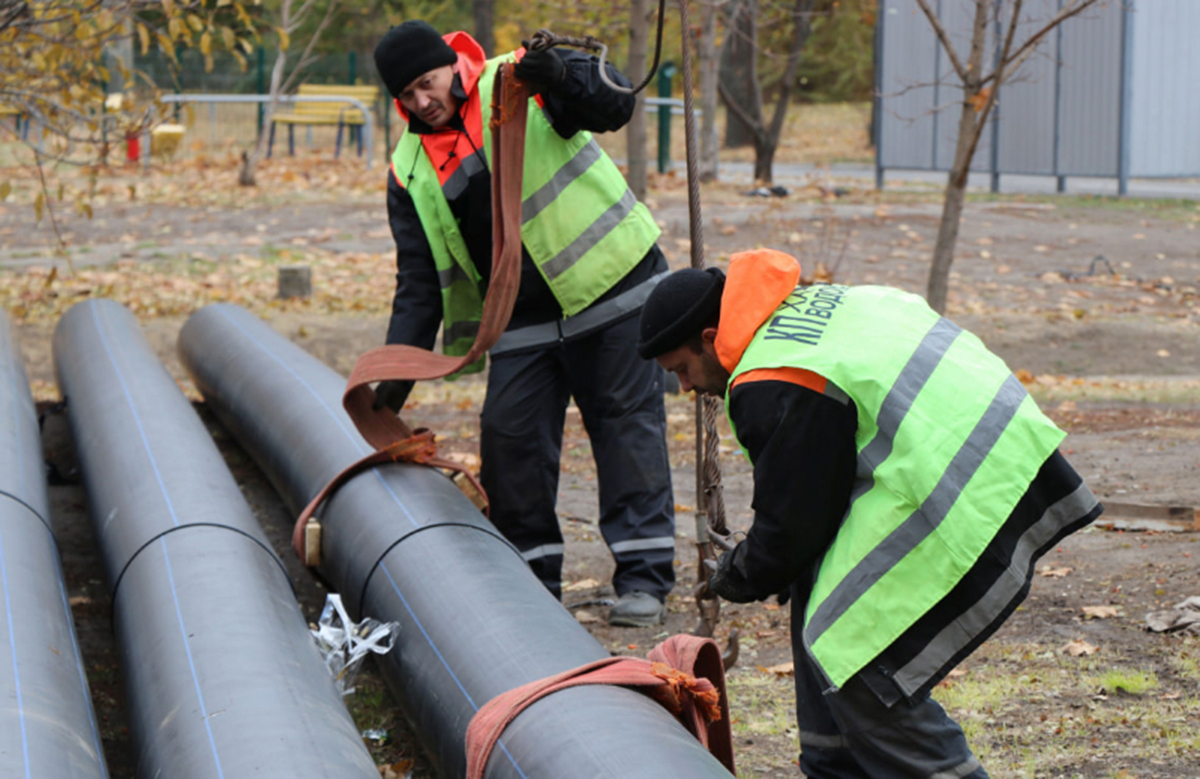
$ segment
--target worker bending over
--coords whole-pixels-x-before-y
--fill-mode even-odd
[[[674,509],[666,447],[662,370],[636,354],[638,314],[646,297],[668,268],[656,242],[659,231],[646,208],[635,199],[617,168],[591,137],[591,131],[614,131],[630,120],[636,100],[602,84],[596,57],[573,51],[519,51],[486,61],[479,43],[461,31],[443,37],[424,21],[408,21],[386,32],[374,52],[379,72],[408,125],[395,150],[388,182],[388,214],[397,249],[397,283],[386,343],[433,348],[440,323],[447,355],[466,355],[478,330],[492,262],[491,149],[486,133],[498,65],[516,60],[515,74],[537,94],[529,110],[523,175],[521,283],[509,327],[490,352],[491,364],[481,423],[481,480],[490,498],[490,519],[517,548],[546,587],[560,598],[564,545],[555,511],[565,411],[573,397],[591,441],[599,482],[600,530],[617,564],[612,583],[619,598],[608,616],[614,625],[643,626],[659,624],[674,577]],[[412,387],[411,382],[383,382],[376,391],[380,401],[398,412]],[[628,81],[610,66],[609,78],[628,87]]]
[[[1065,436],[1040,412],[1017,378],[975,337],[934,312],[919,297],[883,286],[799,285],[800,267],[792,257],[769,249],[733,255],[727,279],[718,269],[676,271],[655,289],[642,312],[639,351],[679,376],[681,388],[725,398],[729,422],[754,468],[753,522],[744,539],[721,557],[707,584],[709,591],[732,602],[749,602],[791,589],[793,646],[802,771],[812,778],[987,777],[957,725],[930,696],[930,690],[1001,625],[1028,593],[1036,560],[1068,534],[1095,520],[1103,508],[1056,448]]]

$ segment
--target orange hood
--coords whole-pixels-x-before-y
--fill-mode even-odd
[[[715,346],[719,361],[726,370],[732,373],[757,331],[795,288],[800,279],[801,269],[799,262],[794,257],[772,249],[759,249],[735,254],[731,256],[721,301],[719,325]]]

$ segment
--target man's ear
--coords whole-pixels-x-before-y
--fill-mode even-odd
[[[719,329],[715,327],[707,327],[700,332],[702,343],[714,349],[715,351],[715,340]]]

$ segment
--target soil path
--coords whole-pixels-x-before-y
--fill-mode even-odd
[[[972,204],[966,209],[948,315],[977,334],[1017,371],[1026,372],[1041,403],[1069,433],[1063,449],[1097,493],[1107,500],[1200,507],[1200,347],[1200,314],[1194,307],[1200,271],[1196,219],[1147,217],[1137,212],[1002,202]],[[1015,680],[1048,653],[1061,670],[1061,645],[1083,638],[1101,651],[1076,662],[1150,669],[1158,673],[1160,693],[1193,703],[1178,712],[1179,726],[1121,725],[1132,733],[1123,743],[1093,744],[1089,721],[1112,724],[1106,713],[1134,706],[1130,700],[1060,685],[1058,698],[1009,698],[994,704],[950,703],[988,759],[994,775],[1194,776],[1197,745],[1169,743],[1167,733],[1200,727],[1196,704],[1200,675],[1178,657],[1199,651],[1188,639],[1147,635],[1140,630],[1144,613],[1200,593],[1191,535],[1094,532],[1075,535],[1045,562],[1072,572],[1037,578],[1030,600],[985,650],[965,663],[966,680],[985,679],[1007,667]],[[249,253],[269,258],[276,247],[305,247],[314,251],[391,253],[383,210],[373,197],[348,202],[231,210],[138,204],[102,206],[91,224],[67,219],[78,264]],[[736,250],[770,245],[797,253],[808,275],[821,262],[848,283],[883,283],[921,292],[939,211],[934,205],[766,201],[714,190],[706,195],[708,257],[720,265]],[[694,484],[691,400],[668,395],[669,433],[678,515],[679,580],[666,626],[658,630],[614,630],[603,621],[612,562],[596,528],[596,489],[588,442],[576,412],[567,417],[559,506],[567,548],[567,604],[602,644],[614,652],[641,655],[668,633],[691,630],[696,616],[686,593],[693,580]],[[134,776],[119,664],[101,568],[63,417],[50,415],[46,429],[47,456],[63,480],[51,488],[54,520],[113,777]],[[732,677],[739,756],[746,776],[795,776],[795,735],[788,679],[763,670],[789,660],[787,608],[755,604],[724,607],[721,639],[734,623],[742,628],[742,656]],[[383,340],[385,316],[313,316],[276,314],[271,325],[344,374],[358,354]],[[281,555],[292,567],[307,614],[314,619],[325,596],[286,548],[291,519],[256,467],[198,403],[200,412]],[[478,380],[418,387],[408,417],[439,430],[446,449],[468,460],[477,455],[478,407],[484,385]],[[414,757],[416,778],[432,774],[370,670],[353,705],[361,727],[386,727],[390,740],[373,748],[380,762]],[[25,229],[27,216],[10,207],[0,211],[0,266],[48,265],[44,233]],[[661,243],[675,268],[687,263],[686,214],[682,192],[662,192],[647,200],[665,233]],[[750,523],[751,473],[726,430],[725,487],[731,525],[744,530]],[[51,325],[34,323],[18,327],[30,379],[52,382]],[[181,318],[155,318],[143,323],[146,337],[174,375],[187,384],[173,349]],[[1047,753],[1043,722],[1076,722]],[[1119,606],[1119,617],[1084,621],[1081,605]]]

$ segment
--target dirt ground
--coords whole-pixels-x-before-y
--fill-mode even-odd
[[[970,202],[962,224],[948,314],[1000,353],[1069,436],[1062,448],[1095,492],[1108,502],[1200,508],[1200,313],[1195,307],[1200,279],[1199,210],[1189,203],[1165,209],[1069,199],[1037,202],[1011,198]],[[1194,534],[1170,532],[1093,528],[1069,538],[1042,562],[1029,599],[991,642],[964,663],[936,694],[964,726],[993,777],[1196,777],[1200,772],[1200,639],[1145,632],[1145,614],[1200,594]],[[335,259],[347,252],[374,255],[384,274],[392,261],[382,198],[374,189],[345,197],[243,205],[114,203],[98,206],[93,221],[66,217],[76,267],[214,260],[238,252],[279,263],[279,246]],[[714,187],[705,192],[707,256],[720,265],[736,250],[768,245],[794,252],[809,275],[821,263],[841,282],[890,284],[921,293],[940,208],[921,199],[856,193],[831,201],[804,195],[762,199]],[[565,604],[601,643],[616,653],[641,655],[666,635],[693,629],[696,610],[686,595],[694,579],[694,428],[691,397],[668,395],[668,430],[677,506],[679,584],[669,600],[669,621],[660,629],[615,629],[604,622],[612,563],[596,528],[596,491],[590,450],[577,413],[567,416],[559,509],[567,548]],[[101,566],[62,416],[50,415],[46,426],[47,455],[62,479],[51,487],[54,520],[112,776],[135,776],[124,709],[118,648],[113,641]],[[790,660],[788,610],[769,603],[723,607],[720,640],[736,625],[744,638],[729,685],[741,776],[799,776],[791,679],[781,665]],[[382,341],[390,288],[376,288],[382,304],[364,314],[269,310],[271,325],[345,374],[358,354]],[[470,461],[476,454],[481,380],[418,387],[405,415],[438,431],[444,448]],[[292,571],[305,610],[314,620],[324,596],[286,548],[291,518],[249,459],[197,402],[246,496]],[[379,763],[414,759],[413,777],[433,775],[372,669],[348,702],[361,728],[385,728],[389,736],[371,744]],[[0,206],[0,264],[18,274],[49,264],[46,226],[29,230],[28,214],[11,204]],[[665,233],[661,243],[675,268],[688,263],[686,193],[669,180],[646,199]],[[28,372],[40,398],[52,393],[51,319],[31,316],[17,324]],[[750,471],[725,427],[722,440],[725,498],[733,528],[749,527]],[[183,316],[143,316],[145,336],[186,388],[173,344]],[[1092,619],[1082,608],[1112,606]]]

